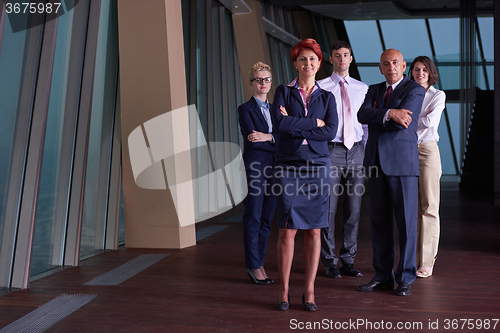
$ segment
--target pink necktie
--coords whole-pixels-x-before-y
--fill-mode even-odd
[[[392,91],[392,86],[389,86],[385,95],[384,100],[384,107],[386,103],[386,102]]]
[[[351,105],[350,100],[347,89],[345,80],[343,78],[340,82],[343,116],[343,132],[344,144],[346,148],[351,149],[354,144],[354,136],[353,119],[351,109]]]

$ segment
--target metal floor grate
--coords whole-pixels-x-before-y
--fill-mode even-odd
[[[84,284],[85,285],[117,285],[123,282],[146,269],[167,257],[170,254],[143,254],[117,267],[106,273],[99,276]]]
[[[196,241],[199,241],[203,239],[229,227],[229,225],[214,225],[207,227],[196,232]]]
[[[98,295],[71,295],[63,294],[54,299],[5,327],[0,329],[0,333],[39,333],[43,332],[94,299]]]

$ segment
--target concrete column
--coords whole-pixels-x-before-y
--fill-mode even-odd
[[[153,137],[148,137],[147,128],[143,126],[145,122],[172,110],[187,106],[182,19],[181,0],[150,0],[146,1],[126,0],[118,0],[120,72],[123,183],[125,218],[125,242],[127,247],[160,248],[182,248],[196,244],[194,221],[194,204],[188,193],[171,192],[167,189],[144,189],[135,184],[128,143],[130,133],[142,125],[147,161],[149,151],[152,160],[154,155],[151,151]],[[182,161],[182,166],[167,167],[163,161],[157,164],[160,177],[167,183],[167,172],[174,173],[176,177],[181,176],[190,171],[191,162],[189,158]],[[177,133],[164,143],[174,151],[186,146],[186,139]],[[164,131],[175,131],[188,125],[184,123]]]
[[[234,32],[241,74],[243,83],[244,99],[246,102],[254,94],[249,84],[249,71],[253,64],[260,61],[268,64],[272,69],[274,75],[277,71],[272,64],[262,17],[260,1],[251,0],[247,0],[246,3],[251,9],[251,13],[245,14],[236,14],[232,15]],[[268,95],[268,98],[271,102],[274,95],[275,84],[273,84],[271,90]]]

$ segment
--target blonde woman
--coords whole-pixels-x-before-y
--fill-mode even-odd
[[[271,87],[272,79],[271,69],[266,63],[259,62],[254,64],[250,72],[249,83],[253,90],[253,96],[245,103],[239,106],[238,111],[240,128],[244,141],[244,148],[243,157],[248,185],[248,194],[244,200],[243,235],[246,267],[251,283],[258,285],[266,285],[275,282],[268,277],[264,268],[264,263],[271,226],[276,204],[275,198],[270,191],[273,179],[273,169],[274,157],[277,146],[273,134],[274,130],[270,114],[270,105],[267,99],[267,95]]]

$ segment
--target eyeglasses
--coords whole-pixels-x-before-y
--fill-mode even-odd
[[[264,77],[266,78],[256,77],[258,78],[254,78],[250,81],[256,82],[260,84],[264,82],[267,83],[271,83],[272,81],[272,77]]]

